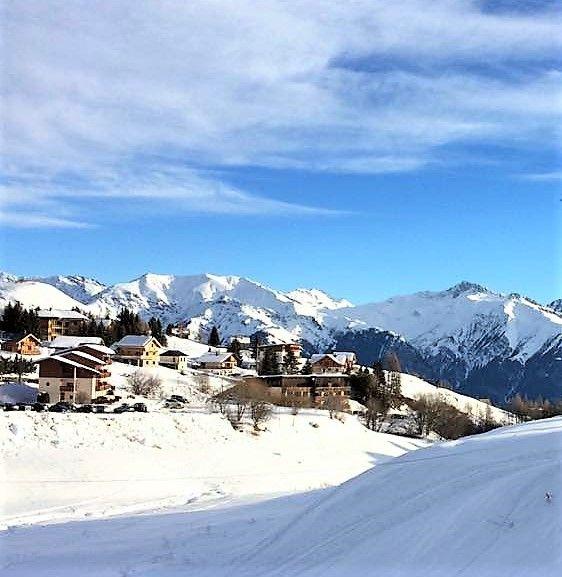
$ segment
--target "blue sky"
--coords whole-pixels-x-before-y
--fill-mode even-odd
[[[562,297],[560,121],[562,117],[562,13],[557,2],[482,2],[463,0],[358,1],[352,4],[314,1],[253,3],[216,0],[209,2],[104,2],[94,15],[86,2],[7,2],[5,13],[6,80],[1,88],[4,111],[1,224],[1,268],[20,275],[85,274],[109,283],[131,279],[145,272],[192,274],[204,271],[248,276],[281,289],[312,285],[358,303],[402,293],[444,288],[466,278],[504,292],[518,291],[543,302]]]

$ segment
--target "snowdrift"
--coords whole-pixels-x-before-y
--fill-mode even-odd
[[[562,479],[560,467],[562,448],[562,417],[501,429],[482,435],[442,444],[393,459],[344,484],[310,507],[279,532],[263,541],[235,574],[257,576],[342,577],[365,574],[389,577],[448,577],[459,575],[466,577],[553,577],[562,574],[561,542],[562,516]],[[552,502],[545,499],[545,491],[553,492]]]

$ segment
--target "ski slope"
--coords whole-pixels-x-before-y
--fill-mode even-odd
[[[393,459],[379,460],[377,466],[337,487],[268,499],[241,492],[206,498],[192,498],[167,509],[141,514],[126,513],[111,518],[37,526],[12,528],[0,534],[4,577],[43,575],[94,577],[114,576],[145,577],[239,577],[345,577],[362,574],[389,577],[558,577],[562,569],[561,548],[562,502],[560,460],[562,449],[562,418],[558,418],[499,429],[484,435],[432,446]],[[255,474],[255,461],[244,460],[250,478],[268,488],[273,477],[278,485],[290,486],[294,477],[281,458],[274,474],[268,480]],[[317,482],[333,467],[345,463],[345,451],[336,456],[322,455]],[[553,491],[552,502],[545,501],[545,491]],[[97,473],[115,472],[112,466]],[[138,485],[129,481],[129,492]],[[73,491],[71,482],[63,490]],[[153,475],[162,470],[156,464]],[[326,435],[318,446],[326,445]],[[71,446],[60,447],[72,453]]]

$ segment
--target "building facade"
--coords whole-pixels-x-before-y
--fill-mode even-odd
[[[2,343],[1,350],[7,351],[19,354],[23,356],[32,356],[40,354],[40,340],[32,334],[28,334],[18,339],[11,339]]]
[[[159,364],[168,368],[171,368],[181,372],[188,368],[188,356],[184,353],[178,350],[166,350],[160,354],[159,359]]]
[[[328,397],[336,397],[344,401],[348,400],[351,392],[348,374],[337,374],[321,375],[279,375],[248,377],[244,380],[249,384],[257,384],[267,386],[270,393],[274,398],[283,399],[281,398],[307,400],[312,406],[322,406]]]
[[[147,335],[127,335],[118,342],[113,345],[116,353],[113,360],[141,367],[156,367],[159,363],[160,352],[163,348],[160,344],[154,337]]]
[[[76,311],[52,309],[38,310],[39,326],[39,337],[43,340],[51,341],[59,336],[68,335],[79,335],[84,332],[86,321],[88,320],[86,316]]]
[[[288,354],[292,353],[300,367],[301,361],[301,354],[302,348],[299,343],[278,343],[280,344],[262,345],[258,346],[257,353],[256,363],[258,374],[265,374],[269,373],[269,369],[268,365],[272,364],[281,369],[285,362]]]
[[[110,380],[111,373],[108,366],[111,362],[111,357],[107,352],[94,350],[80,347],[47,357],[38,361],[39,371],[39,391],[49,394],[49,402],[54,403],[61,401],[76,403],[89,403],[97,397],[106,395],[112,387]]]

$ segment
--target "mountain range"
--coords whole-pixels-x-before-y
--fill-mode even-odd
[[[18,300],[25,306],[38,306],[44,308],[78,308],[100,317],[115,317],[122,307],[132,309],[143,317],[157,316],[164,322],[183,323],[192,338],[205,340],[212,326],[217,326],[222,337],[263,333],[272,341],[300,340],[308,353],[334,348],[355,350],[362,363],[370,364],[392,350],[397,352],[405,370],[432,380],[447,380],[454,388],[473,396],[488,397],[498,402],[516,393],[533,397],[562,398],[562,301],[558,300],[546,306],[518,294],[500,294],[477,284],[463,282],[443,291],[427,291],[357,306],[343,299],[336,299],[318,289],[298,289],[288,292],[281,292],[243,277],[206,274],[187,276],[162,275],[149,273],[129,282],[107,286],[94,279],[80,276],[54,276],[43,278],[23,278],[0,273],[0,308],[10,301]]]

